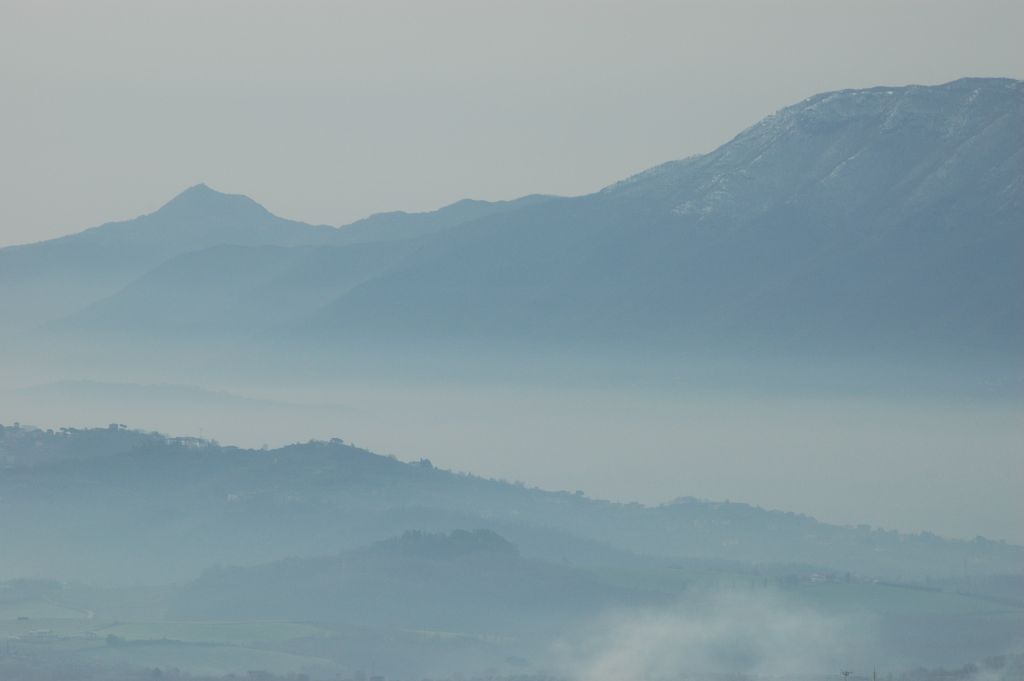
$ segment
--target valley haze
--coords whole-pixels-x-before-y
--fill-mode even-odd
[[[427,214],[384,213],[341,228],[309,225],[276,217],[250,199],[197,184],[151,214],[50,241],[0,249],[6,420],[55,427],[119,422],[179,434],[205,435],[248,446],[343,436],[376,449],[431,459],[458,469],[626,501],[663,502],[679,496],[737,499],[841,522],[935,531],[966,538],[981,534],[1022,542],[1020,397],[1024,394],[1022,272],[1022,84],[1008,79],[966,79],[935,87],[883,87],[820,94],[769,116],[713,152],[656,167],[592,194],[573,198],[537,195],[504,202],[462,201]],[[214,391],[215,401],[173,399],[174,385]],[[811,484],[790,485],[794,469]]]
[[[1019,679],[1024,667],[1024,418],[1024,81],[968,77],[936,86],[885,86],[824,92],[784,107],[708,153],[668,162],[581,196],[534,194],[502,201],[463,200],[426,213],[383,212],[338,228],[277,217],[253,199],[198,183],[149,214],[37,243],[0,248],[0,677],[51,679],[231,678],[410,679],[834,678],[841,669],[911,681]]]

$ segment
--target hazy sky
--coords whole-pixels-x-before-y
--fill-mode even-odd
[[[710,150],[764,115],[818,91],[881,84],[938,83],[969,75],[1024,77],[1023,2],[812,1],[798,2],[424,2],[56,2],[0,0],[0,245],[33,241],[153,210],[186,186],[203,181],[221,190],[249,194],[279,215],[337,225],[380,210],[425,210],[465,197],[496,199],[531,193],[583,194],[656,163]]]

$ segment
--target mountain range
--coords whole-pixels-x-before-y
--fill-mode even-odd
[[[818,94],[769,116],[710,153],[661,165],[592,194],[572,198],[533,196],[506,202],[463,201],[430,213],[383,213],[339,229],[278,219],[247,197],[221,194],[203,185],[192,187],[152,214],[41,243],[0,249],[3,333],[82,348],[90,340],[145,340],[167,351],[207,339],[222,339],[228,348],[270,356],[315,349],[323,358],[361,349],[479,348],[652,351],[669,356],[793,356],[1020,361],[1024,332],[1024,82],[1001,79],[965,79],[939,86],[882,87]]]

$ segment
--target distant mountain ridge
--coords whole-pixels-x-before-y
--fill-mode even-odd
[[[265,450],[246,450],[193,438],[174,438],[112,426],[108,428],[46,431],[0,426],[0,514],[33,522],[0,523],[0,542],[6,548],[3,579],[23,574],[115,581],[140,571],[165,581],[187,579],[213,564],[249,565],[296,556],[321,555],[374,542],[412,530],[435,533],[475,527],[497,533],[518,547],[523,558],[578,565],[689,564],[774,573],[787,570],[851,570],[865,576],[910,577],[1016,573],[1024,563],[1024,548],[990,540],[954,541],[926,533],[911,535],[874,528],[833,526],[803,515],[766,510],[742,504],[685,500],[659,507],[606,502],[567,492],[552,492],[440,470],[425,460],[406,463],[333,440]],[[415,537],[398,544],[380,545],[380,550],[456,554],[478,547],[489,555],[514,556],[503,539],[456,537],[417,545]]]
[[[158,282],[158,287],[177,288],[182,307],[195,305],[215,289],[218,278],[237,288],[246,282],[235,279],[240,275],[254,281],[272,277],[276,271],[306,257],[299,269],[346,269],[350,264],[347,252],[335,263],[331,254],[348,245],[362,246],[355,256],[358,261],[389,249],[403,255],[402,242],[420,238],[472,219],[547,199],[539,196],[504,202],[462,201],[434,212],[418,214],[402,213],[378,214],[341,228],[299,222],[277,217],[247,196],[220,193],[201,183],[183,191],[156,211],[131,220],[107,223],[78,233],[38,243],[0,248],[0,283],[6,294],[0,301],[1,331],[23,329],[68,316],[91,315],[84,310],[97,305],[102,318],[103,301],[123,290],[128,297],[146,297],[145,287],[184,258],[187,269],[175,273],[179,280]],[[275,268],[271,252],[279,255],[282,263]],[[339,296],[343,289],[326,289],[328,295]],[[151,301],[156,314],[162,313],[159,301]],[[218,259],[221,255],[234,259],[235,264]],[[337,274],[344,280],[353,278],[344,271]],[[323,256],[310,252],[318,248],[326,249]],[[376,250],[362,244],[382,243]],[[143,290],[135,293],[136,281]],[[367,270],[365,262],[354,264]]]
[[[709,154],[667,163],[584,197],[528,197],[510,202],[463,202],[426,214],[383,213],[339,229],[281,220],[245,197],[221,195],[202,185],[189,189],[154,214],[41,244],[0,250],[0,283],[7,285],[9,307],[31,310],[27,320],[67,318],[57,326],[62,338],[84,333],[113,337],[150,336],[173,348],[175,331],[198,339],[207,333],[275,353],[282,347],[360,348],[446,345],[646,347],[666,352],[812,353],[862,357],[972,354],[1020,359],[1024,326],[1024,82],[1003,79],[966,79],[939,86],[884,87],[819,94],[769,116]],[[9,327],[26,320],[8,310]]]
[[[340,228],[338,241],[345,244],[413,239],[430,235],[458,225],[495,214],[545,202],[555,197],[541,195],[530,195],[518,199],[492,202],[464,199],[431,212],[421,213],[409,213],[402,211],[379,213]]]
[[[229,381],[269,369],[296,375],[436,376],[535,375],[645,372],[656,381],[672,366],[735,366],[733,383],[752,373],[802,385],[821,383],[819,366],[846,367],[875,384],[920,391],[939,384],[988,395],[990,385],[1013,385],[1024,357],[1024,82],[1003,79],[965,79],[938,86],[883,87],[818,94],[765,118],[711,153],[664,164],[588,195],[571,198],[536,196],[496,203],[463,201],[427,214],[384,213],[342,228],[320,227],[278,219],[247,198],[220,194],[205,186],[191,188],[153,214],[49,242],[0,250],[0,335],[27,374],[24,385],[117,370],[118,381],[177,382],[181,367],[192,371],[187,381],[200,384],[212,369]]]

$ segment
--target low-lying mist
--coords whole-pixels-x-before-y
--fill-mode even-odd
[[[739,501],[810,514],[822,520],[970,538],[979,535],[1022,543],[1024,507],[1016,482],[1024,473],[1018,447],[1024,436],[1019,400],[1011,398],[967,399],[944,395],[866,395],[819,391],[722,390],[706,386],[654,387],[620,384],[589,386],[549,383],[485,385],[444,379],[431,382],[351,381],[328,387],[318,384],[271,386],[221,383],[211,389],[167,383],[140,384],[111,381],[61,381],[0,392],[0,406],[8,424],[17,421],[42,427],[125,425],[177,435],[202,436],[245,447],[278,446],[303,440],[339,438],[407,460],[427,458],[444,467],[555,489],[584,490],[588,495],[615,500],[659,503],[683,496]]]
[[[973,666],[946,673],[963,681],[992,681],[1016,677],[1014,670],[1002,667],[1024,654],[1024,642],[1015,633],[965,619],[954,622],[939,612],[918,619],[868,608],[857,600],[808,602],[789,590],[756,586],[748,588],[694,588],[675,602],[656,608],[610,610],[557,642],[551,650],[551,668],[580,681],[664,681],[689,678],[719,678],[817,679],[838,678],[840,670],[850,671],[856,678],[891,678],[915,667],[925,675],[921,663],[955,669],[963,666],[965,646],[973,646],[976,653],[986,649],[989,666]]]
[[[830,615],[788,601],[783,595],[772,591],[743,592],[712,591],[690,596],[681,602],[661,609],[612,611],[558,644],[553,652],[554,663],[565,675],[583,681],[652,681],[711,676],[806,677],[835,675],[839,669],[858,669],[862,675],[877,658],[864,659],[874,640],[869,619],[854,614]]]

